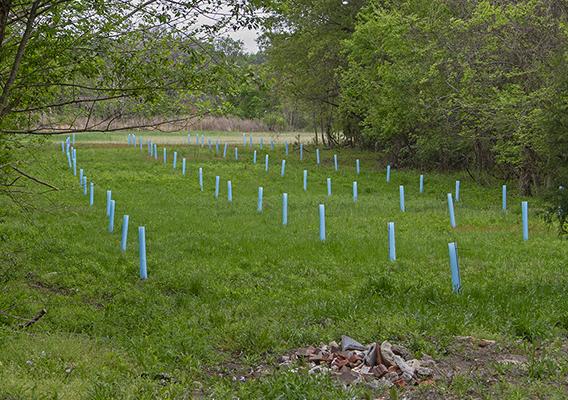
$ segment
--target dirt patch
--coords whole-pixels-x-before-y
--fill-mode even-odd
[[[28,273],[27,276],[27,283],[29,287],[41,291],[64,296],[70,296],[74,295],[78,293],[78,289],[74,288],[69,288],[58,285],[45,282],[41,281],[34,273]]]
[[[494,341],[465,336],[467,337],[458,337],[448,346],[446,355],[438,360],[434,370],[434,383],[425,390],[416,390],[412,388],[405,394],[404,399],[462,399],[462,395],[452,395],[442,388],[450,387],[456,380],[463,378],[477,382],[487,388],[497,384],[503,379],[512,384],[523,384],[528,378],[528,358],[519,351],[508,346],[503,346]]]
[[[402,354],[404,347],[393,344],[391,348],[396,347],[395,355],[401,354],[401,358],[414,367],[417,360],[425,367],[431,370],[431,376],[414,374],[413,378],[403,376],[403,371],[392,366],[383,374],[375,370],[378,363],[368,371],[366,362],[360,356],[369,353],[371,346],[367,345],[351,350],[344,350],[340,344],[336,350],[329,345],[311,346],[289,351],[277,358],[276,362],[272,361],[252,367],[246,367],[236,361],[208,370],[209,374],[242,382],[252,379],[257,379],[283,369],[301,373],[329,373],[339,384],[346,388],[353,385],[365,385],[373,391],[375,400],[397,398],[410,400],[427,399],[461,399],[465,397],[456,386],[462,381],[470,382],[483,388],[483,393],[493,394],[495,398],[499,398],[499,385],[504,381],[513,386],[524,387],[531,382],[530,368],[535,357],[540,357],[539,353],[532,355],[533,360],[523,352],[521,345],[503,345],[494,341],[467,336],[455,338],[445,349],[445,354],[434,359],[424,354]],[[479,398],[484,397],[473,389],[468,388],[466,398]],[[399,376],[388,379],[387,373],[397,372]],[[544,376],[542,381],[548,383],[552,378]],[[380,344],[375,343],[376,349],[381,349],[384,342]],[[563,384],[558,382],[549,382],[557,386]],[[393,395],[393,389],[397,394]]]

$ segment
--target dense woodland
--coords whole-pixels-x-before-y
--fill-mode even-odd
[[[230,115],[262,121],[268,130],[313,130],[315,142],[325,146],[357,146],[375,151],[381,159],[398,167],[445,170],[464,169],[479,182],[496,178],[515,182],[523,194],[536,194],[568,182],[568,4],[562,0],[402,0],[398,1],[328,0],[275,0],[263,2],[230,1],[220,4],[212,1],[182,2],[158,1],[139,2],[101,1],[1,1],[0,12],[0,131],[4,150],[17,142],[12,134],[67,133],[71,131],[106,131],[125,127],[116,123],[127,120],[134,127],[160,126],[164,121],[187,122],[187,129],[202,115]],[[245,54],[240,43],[227,38],[228,29],[255,28],[261,32],[259,54]],[[213,21],[209,26],[198,23],[205,14]],[[9,151],[3,151],[1,165],[9,164]]]
[[[449,169],[468,169],[473,176],[492,175],[517,181],[522,192],[529,194],[542,187],[556,187],[568,177],[568,24],[568,4],[560,0],[538,0],[520,1],[412,0],[408,1],[350,1],[344,4],[334,1],[293,1],[278,3],[265,38],[266,68],[272,73],[276,90],[288,102],[301,105],[304,118],[325,144],[349,143],[383,152],[388,160],[398,166]]]

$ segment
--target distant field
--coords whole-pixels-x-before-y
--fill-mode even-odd
[[[195,144],[195,135],[197,134],[201,141],[201,135],[211,139],[214,144],[216,140],[233,144],[243,144],[243,132],[227,132],[197,131],[169,132],[147,131],[136,131],[133,133],[144,138],[144,140],[151,139],[154,143],[163,144],[187,144],[188,134],[190,134],[192,144]],[[304,144],[314,140],[314,134],[309,132],[253,132],[253,141],[257,144],[261,136],[268,145],[271,139],[276,143],[294,142],[299,136]],[[80,133],[76,134],[76,139],[82,142],[101,143],[123,143],[126,139],[128,133],[117,131],[118,132],[100,133]],[[56,141],[64,140],[65,136],[52,136],[49,140]],[[249,133],[246,133],[247,143],[249,139]],[[208,143],[206,138],[205,144]]]
[[[345,333],[365,343],[385,339],[404,344],[416,354],[428,353],[438,361],[475,358],[453,348],[457,335],[495,339],[502,348],[527,358],[522,365],[502,365],[489,360],[478,369],[463,369],[433,385],[401,390],[399,398],[450,399],[477,398],[565,398],[568,367],[565,338],[568,333],[568,246],[538,218],[539,200],[520,198],[510,186],[507,213],[501,210],[501,182],[491,187],[479,187],[465,174],[425,174],[425,193],[419,194],[419,171],[392,171],[390,184],[385,180],[385,163],[373,153],[339,149],[339,172],[334,171],[331,150],[321,151],[322,165],[315,166],[314,146],[305,146],[304,160],[300,162],[298,148],[292,146],[286,158],[282,144],[271,152],[267,133],[263,152],[254,133],[258,164],[252,164],[252,149],[242,147],[242,133],[207,134],[239,145],[239,160],[235,162],[233,145],[226,159],[205,147],[184,145],[186,134],[142,134],[160,144],[167,143],[168,163],[164,165],[160,146],[156,162],[143,151],[126,146],[126,133],[76,135],[78,165],[95,184],[95,206],[90,208],[57,143],[48,143],[30,157],[29,171],[61,189],[34,199],[35,210],[26,212],[0,197],[0,309],[12,315],[30,317],[44,307],[48,314],[28,329],[18,329],[19,320],[0,314],[0,398],[128,399],[179,398],[320,399],[397,398],[396,393],[375,391],[363,385],[345,390],[332,377],[274,367],[279,356],[292,349],[337,340]],[[452,293],[447,242],[458,243],[463,288],[460,294]],[[141,281],[138,276],[138,226],[146,227],[149,280]],[[461,179],[461,201],[456,203],[457,229],[449,226],[446,195],[454,190],[455,179]],[[108,233],[104,199],[109,188],[116,202],[115,233]],[[387,222],[396,223],[397,262],[387,260]],[[529,200],[530,240],[522,241],[520,201]],[[126,254],[119,249],[122,214],[131,216]],[[321,243],[318,236],[318,204],[326,206],[327,240]],[[238,376],[260,365],[268,367],[268,375],[239,381]],[[285,191],[289,197],[288,227],[281,224],[281,196]],[[263,212],[257,212],[257,187],[264,186]],[[406,213],[399,210],[399,185],[404,185]],[[214,200],[215,175],[221,179],[220,199]],[[233,204],[227,203],[227,179],[233,183]],[[202,167],[205,191],[199,190],[197,170]],[[358,181],[358,203],[352,199],[352,182]],[[187,176],[181,176],[181,158],[187,158]],[[308,190],[302,188],[303,170],[308,169]],[[332,178],[332,196],[326,196],[326,180]],[[285,177],[279,175],[283,158],[287,160]],[[264,171],[264,155],[269,154],[269,172]],[[361,159],[361,175],[355,173],[356,159]],[[177,151],[177,170],[172,168],[173,151]],[[294,134],[278,137],[279,144]]]

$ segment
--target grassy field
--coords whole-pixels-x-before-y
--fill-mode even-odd
[[[195,137],[197,134],[200,145],[202,136],[206,136],[214,144],[218,140],[222,143],[227,143],[235,145],[243,145],[243,132],[231,132],[223,131],[207,132],[195,131],[173,132],[141,131],[135,131],[136,137],[142,137],[145,143],[149,139],[158,144],[168,144],[185,145],[187,143],[189,133],[191,144],[195,145]],[[282,144],[287,141],[292,144],[299,136],[304,144],[313,139],[313,133],[303,132],[253,132],[254,141],[258,142],[258,138],[262,137],[265,144],[269,144],[270,140]],[[76,139],[83,143],[124,144],[128,133],[117,131],[116,132],[100,133],[80,133],[76,134]],[[57,136],[49,138],[52,141],[61,141],[62,137]],[[246,136],[248,145],[249,135],[247,132]],[[207,147],[207,139],[205,139],[205,144]]]
[[[78,165],[95,184],[95,207],[89,205],[58,146],[49,142],[32,154],[27,171],[61,189],[33,199],[33,211],[25,211],[0,198],[0,311],[29,319],[44,307],[47,315],[26,330],[18,327],[20,320],[0,314],[0,398],[108,399],[113,398],[239,398],[326,399],[377,398],[381,395],[363,386],[345,389],[330,377],[274,368],[277,357],[290,349],[339,339],[345,333],[364,343],[388,339],[405,345],[418,355],[426,352],[441,361],[462,355],[451,352],[458,334],[497,340],[502,348],[525,355],[528,362],[511,377],[511,370],[488,362],[493,381],[469,371],[426,388],[419,387],[404,395],[420,398],[565,398],[567,394],[566,336],[568,332],[568,246],[538,218],[539,200],[519,198],[510,187],[509,211],[501,212],[501,183],[481,188],[465,175],[425,174],[425,193],[419,194],[418,171],[392,171],[390,184],[385,181],[384,163],[371,153],[338,150],[340,171],[333,171],[332,151],[322,151],[322,165],[316,166],[313,146],[306,147],[302,162],[295,148],[287,158],[285,178],[279,175],[284,148],[259,152],[257,165],[252,165],[252,150],[239,148],[239,161],[234,161],[232,148],[226,160],[203,147],[182,145],[168,146],[169,163],[163,166],[161,148],[156,162],[146,153],[125,145],[89,143],[90,135],[77,140]],[[459,295],[452,293],[447,245],[452,240],[458,243],[463,290]],[[137,226],[146,226],[149,280],[141,281],[138,276]],[[461,179],[461,201],[456,204],[457,229],[449,226],[446,196]],[[106,190],[111,188],[116,204],[115,234],[108,233],[105,206]],[[522,241],[520,201],[530,200],[530,241]],[[387,260],[387,222],[396,223],[397,262]],[[127,253],[119,250],[122,214],[131,216]],[[318,206],[326,205],[327,241],[320,242],[318,234]],[[240,382],[236,375],[262,364],[270,373]],[[281,224],[281,193],[289,193],[288,227]],[[406,187],[406,212],[399,211],[399,184]],[[258,186],[264,186],[264,212],[256,211]],[[222,177],[220,199],[213,199],[215,175]],[[233,204],[227,202],[226,180],[233,182]],[[204,192],[199,191],[197,168],[204,168]],[[307,193],[302,190],[302,170],[309,170]],[[359,201],[352,200],[352,181],[358,181]],[[333,195],[327,197],[325,180],[332,177]],[[181,157],[187,158],[187,176],[181,176]],[[172,152],[178,152],[178,169],[171,168]],[[264,172],[264,153],[270,156],[270,172]],[[355,174],[355,158],[361,159],[361,175]],[[392,392],[387,397],[403,397]]]

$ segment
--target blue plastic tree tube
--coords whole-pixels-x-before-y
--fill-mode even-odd
[[[272,152],[274,149],[274,141],[271,137],[270,141],[270,145]]]
[[[300,161],[304,160],[303,159],[303,145],[304,144],[300,143]]]
[[[91,207],[94,205],[94,184],[91,180],[90,187],[90,201],[89,203]]]
[[[112,233],[114,230],[114,224],[115,206],[115,200],[111,200],[110,209],[109,222],[108,231]]]
[[[353,201],[356,202],[357,202],[358,198],[358,190],[357,183],[355,180],[353,183]]]
[[[167,161],[167,150],[164,146],[163,151],[163,164],[166,165]]]
[[[204,140],[205,138],[203,134],[201,136],[201,147],[204,147]]]
[[[112,194],[111,190],[107,190],[107,200],[106,215],[107,217],[110,216],[110,210],[112,198]]]
[[[389,222],[388,225],[388,236],[389,251],[388,253],[390,262],[391,261],[396,261],[396,255],[395,234],[395,226],[394,222]]]
[[[332,195],[332,185],[331,178],[327,178],[327,195],[330,196]]]
[[[334,165],[335,171],[338,171],[338,163],[337,154],[334,154]]]
[[[387,165],[386,176],[386,182],[389,183],[390,181],[390,176],[391,168],[390,164]]]
[[[303,170],[303,190],[306,191],[307,191],[307,184],[308,184],[307,180],[308,176],[308,172],[307,170]]]
[[[358,159],[356,159],[356,174],[359,175],[360,173],[360,160]]]
[[[451,273],[452,286],[454,293],[459,293],[461,289],[461,283],[458,257],[457,246],[455,242],[452,242],[448,244]]]
[[[287,157],[289,154],[289,150],[288,143],[286,140],[285,145],[285,153]]]
[[[288,219],[288,195],[287,193],[283,193],[282,200],[282,223],[283,225],[287,225]]]
[[[456,202],[459,202],[460,200],[460,181],[458,180],[456,180],[455,185],[455,198]]]
[[[74,176],[77,176],[77,162],[76,158],[73,158],[73,172]]]
[[[258,190],[258,195],[257,208],[257,212],[262,212],[263,204],[263,187],[259,187]]]
[[[189,146],[191,143],[191,134],[188,133],[187,138],[187,142]]]
[[[405,203],[404,190],[404,186],[400,185],[399,187],[400,197],[400,209],[403,213],[405,210]]]
[[[320,155],[319,148],[317,148],[316,151],[316,164],[319,165],[320,165]]]
[[[216,176],[215,179],[215,192],[214,196],[216,200],[217,198],[218,200],[219,192],[220,176]]]
[[[286,160],[282,160],[281,167],[281,177],[284,177],[285,176],[285,172]]]
[[[326,239],[325,215],[325,208],[324,204],[320,204],[319,207],[319,217],[320,227],[319,231],[320,241],[325,241]]]
[[[227,194],[228,202],[231,203],[232,201],[232,183],[229,179],[229,181],[227,181]]]
[[[141,226],[138,228],[139,238],[139,248],[140,270],[140,277],[143,281],[147,279],[147,273],[146,252],[145,229],[145,227]]]
[[[123,215],[122,227],[121,238],[121,251],[124,253],[126,251],[127,243],[128,230],[129,216],[127,215]]]
[[[268,172],[269,168],[269,157],[267,153],[265,156],[265,171]]]
[[[523,200],[522,205],[522,219],[523,235],[523,239],[524,241],[528,241],[529,237],[528,214],[528,202]]]
[[[227,149],[228,145],[226,142],[224,145],[223,156],[223,158],[226,158]]]
[[[79,179],[81,187],[83,186],[83,180],[84,170],[81,168],[79,172],[80,172],[79,177]]]
[[[506,211],[507,207],[507,187],[506,185],[502,185],[502,210],[505,211]]]
[[[203,191],[203,171],[201,167],[200,167],[198,171],[199,178],[199,182],[200,190]]]
[[[87,178],[86,174],[84,177],[83,175],[83,181],[84,179],[83,186],[83,194],[86,195],[87,195],[88,187]]]
[[[260,138],[260,142],[259,145],[261,151],[263,148],[263,138]]]
[[[448,203],[448,207],[450,220],[450,224],[452,228],[455,228],[456,226],[455,211],[454,212],[453,198],[451,193],[448,193],[447,195]]]
[[[173,160],[173,169],[176,169],[177,165],[177,153],[178,152],[174,151]]]
[[[419,185],[420,189],[420,193],[423,193],[424,191],[424,175],[420,175],[420,181]]]
[[[252,133],[249,133],[249,148],[252,149],[253,145],[253,138]]]
[[[182,175],[185,176],[186,174],[186,158],[183,158],[182,161]]]
[[[257,152],[258,151],[254,150],[253,155],[253,164],[256,164],[257,160]]]
[[[238,160],[238,147],[235,147],[234,152],[235,160],[239,161]]]

